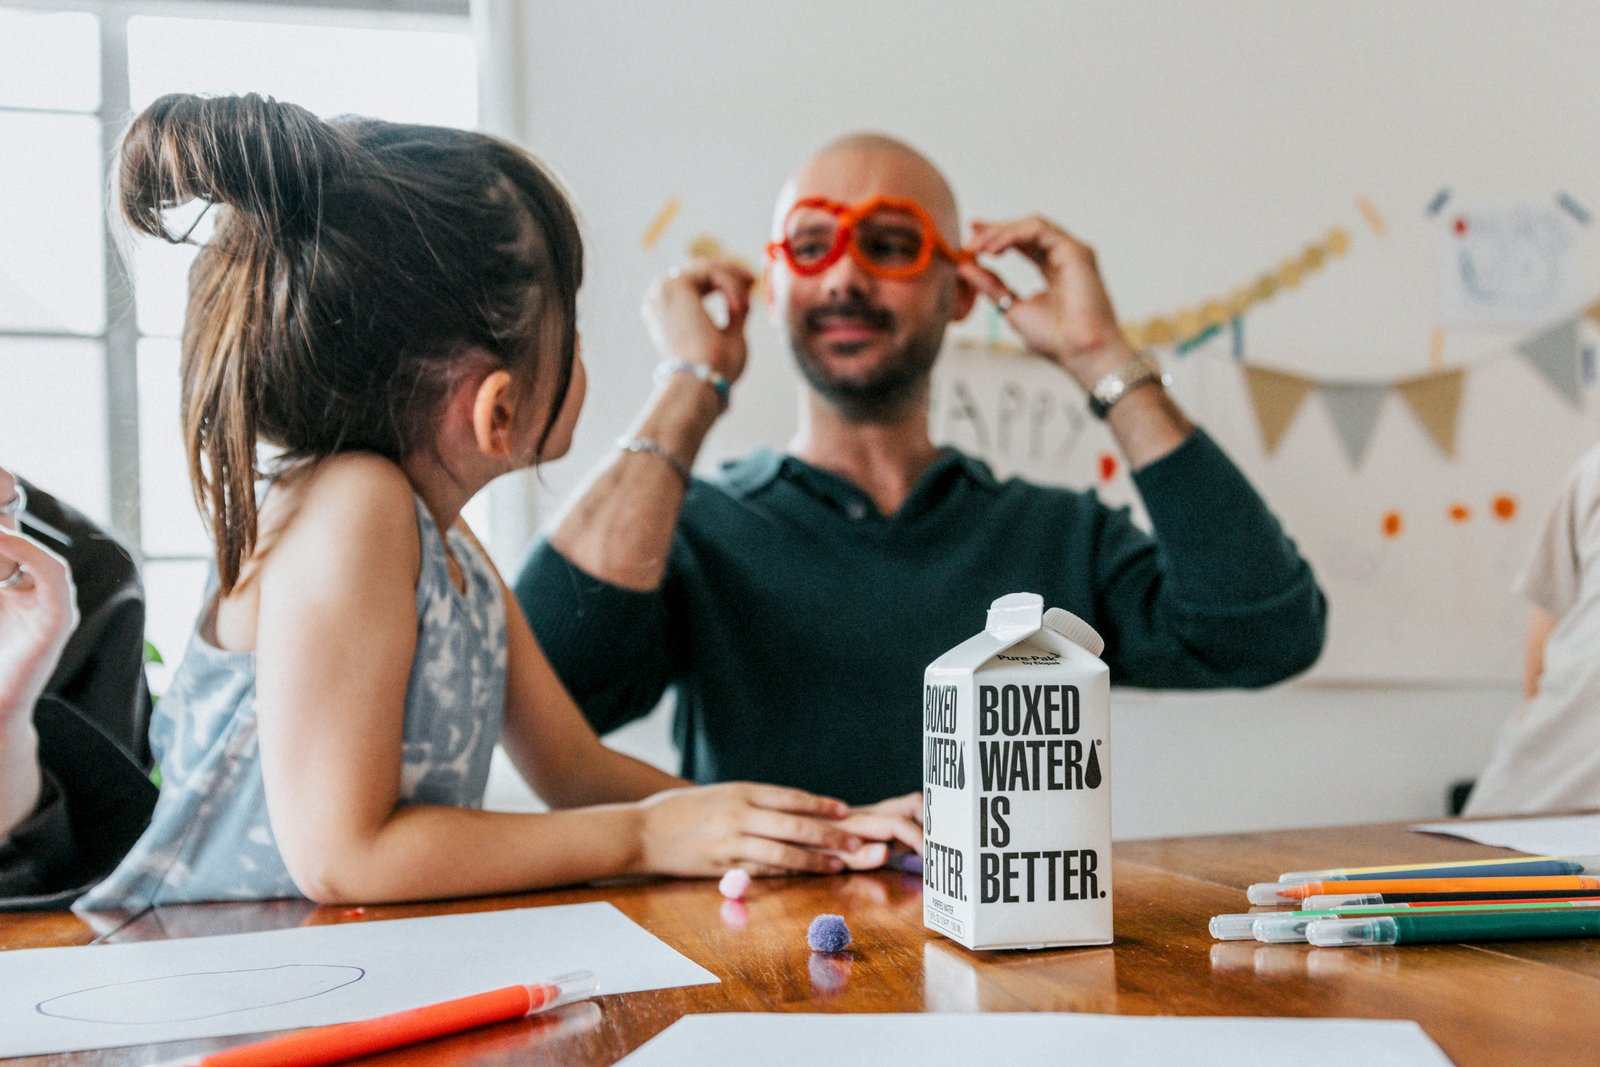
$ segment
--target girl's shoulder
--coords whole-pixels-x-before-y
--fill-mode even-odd
[[[400,465],[374,453],[354,452],[339,454],[289,470],[279,476],[264,500],[260,517],[260,531],[263,542],[268,536],[337,535],[360,540],[416,528],[415,499],[411,485]]]
[[[269,604],[286,605],[296,612],[312,602],[336,602],[356,594],[370,599],[384,589],[397,601],[410,595],[421,566],[421,549],[411,485],[398,465],[372,453],[349,453],[279,471],[260,504],[255,545],[232,592],[216,602],[214,632],[207,635],[226,651],[250,651],[256,649],[261,614]]]

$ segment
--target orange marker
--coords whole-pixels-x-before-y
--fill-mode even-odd
[[[544,983],[509,987],[364,1020],[309,1029],[197,1057],[176,1061],[162,1067],[313,1067],[340,1062],[548,1010],[595,995],[598,983],[595,973],[583,970],[555,978]]]
[[[1423,893],[1549,890],[1552,896],[1560,895],[1560,891],[1600,889],[1600,877],[1570,875],[1566,876],[1530,876],[1455,878],[1334,880],[1295,884],[1259,883],[1248,888],[1248,899],[1253,906],[1296,903],[1308,896],[1343,893],[1381,894],[1388,893]]]

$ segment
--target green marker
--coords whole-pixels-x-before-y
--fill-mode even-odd
[[[1308,942],[1319,947],[1338,947],[1360,945],[1390,945],[1433,942],[1464,942],[1589,937],[1600,937],[1600,912],[1589,910],[1544,911],[1504,914],[1403,915],[1376,917],[1319,919],[1310,923],[1306,933]]]
[[[1304,909],[1295,911],[1239,913],[1214,916],[1209,923],[1209,932],[1216,940],[1256,940],[1271,943],[1304,942],[1307,925],[1312,921],[1329,918],[1360,918],[1385,915],[1419,913],[1426,915],[1494,911],[1559,909],[1577,907],[1600,907],[1600,899],[1579,901],[1537,900],[1439,906],[1402,903],[1350,905],[1321,909]]]

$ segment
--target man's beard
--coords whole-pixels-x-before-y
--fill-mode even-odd
[[[791,348],[802,376],[815,392],[834,405],[849,422],[891,422],[921,401],[942,344],[946,323],[942,314],[934,318],[925,330],[907,339],[906,343],[889,354],[867,377],[832,377],[823,359],[810,347],[811,339],[828,319],[849,319],[890,332],[896,324],[894,314],[858,299],[813,308],[802,318],[801,329],[790,331]]]

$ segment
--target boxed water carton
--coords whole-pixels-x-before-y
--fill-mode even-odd
[[[970,949],[1005,949],[1106,944],[1112,940],[1109,679],[1101,638],[1085,621],[1057,607],[1046,610],[1040,595],[1022,592],[999,598],[989,608],[985,630],[939,657],[924,674],[924,922]]]

